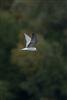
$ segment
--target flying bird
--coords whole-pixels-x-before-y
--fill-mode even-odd
[[[22,50],[32,51],[36,51],[37,50],[34,46],[37,42],[37,38],[35,33],[32,33],[32,37],[31,38],[25,33],[24,32],[26,43],[26,44],[25,48],[21,49]]]

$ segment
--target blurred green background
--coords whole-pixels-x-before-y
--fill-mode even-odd
[[[0,100],[67,100],[67,1],[65,0],[0,0]],[[35,52],[21,51],[20,49],[24,47],[25,43],[24,36],[24,32],[28,32],[30,36],[32,32],[35,32],[37,34],[38,42],[36,45],[36,46],[38,50],[39,51]]]

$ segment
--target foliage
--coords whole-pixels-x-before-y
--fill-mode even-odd
[[[20,1],[15,0],[14,2],[10,0],[6,0],[2,2],[2,0],[0,2],[1,7],[0,16],[0,99],[3,100],[29,100],[42,100],[42,98],[47,98],[44,100],[55,100],[67,100],[67,24],[67,20],[65,16],[66,14],[66,0],[62,1],[61,0],[61,4],[60,4],[60,0],[59,1],[53,0],[55,1],[47,0],[49,1],[37,0],[36,1],[30,0],[24,0]],[[37,50],[36,52],[22,51],[19,49],[23,48],[25,43],[24,38],[24,32],[28,32],[30,36],[32,32],[35,32],[37,35],[38,39],[38,43],[36,44]],[[4,7],[8,8],[9,11],[4,12],[2,7],[6,8]],[[7,2],[10,4],[9,7],[6,7]]]

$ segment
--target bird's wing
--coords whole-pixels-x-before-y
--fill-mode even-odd
[[[29,47],[33,47],[37,42],[37,38],[35,33],[32,33],[32,37],[30,42],[28,46]]]
[[[31,41],[31,38],[25,33],[24,32],[26,43],[26,48],[28,46]]]

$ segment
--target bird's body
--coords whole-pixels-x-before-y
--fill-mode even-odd
[[[24,50],[27,51],[25,50],[30,51],[34,51],[38,50],[34,47],[30,48],[24,48],[20,50]]]
[[[26,41],[26,47],[20,50],[31,51],[36,51],[37,49],[33,46],[35,45],[37,41],[36,37],[34,33],[32,33],[32,38],[31,38],[25,33],[24,33]]]

